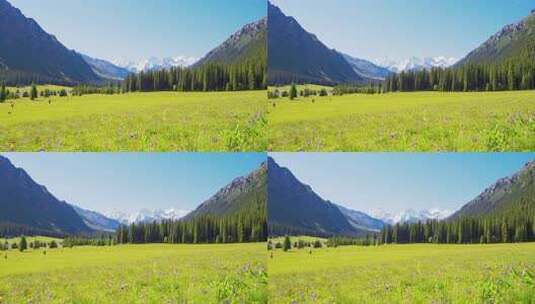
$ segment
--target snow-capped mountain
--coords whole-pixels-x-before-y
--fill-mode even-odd
[[[439,56],[437,57],[429,57],[423,58],[413,57],[403,60],[399,61],[395,61],[387,59],[378,60],[377,63],[381,66],[386,68],[391,71],[396,73],[404,71],[416,70],[429,69],[435,67],[441,67],[443,68],[451,66],[457,62],[457,59],[452,57]]]
[[[135,73],[143,71],[148,71],[180,66],[181,67],[185,67],[189,66],[193,64],[197,61],[197,58],[182,56],[177,56],[175,57],[169,57],[161,58],[153,57],[146,59],[138,61],[115,61],[114,64]]]
[[[108,217],[116,220],[123,224],[140,223],[144,223],[165,220],[176,220],[181,218],[188,214],[190,210],[184,210],[171,208],[166,210],[156,209],[157,210],[142,209],[137,212],[131,214],[121,211],[114,211],[107,214]]]
[[[398,213],[392,213],[385,211],[381,209],[377,209],[371,210],[368,214],[373,217],[379,219],[388,224],[405,223],[412,223],[420,221],[425,221],[431,219],[435,219],[439,220],[444,219],[451,215],[453,211],[445,209],[434,208],[432,209],[428,209],[418,210],[410,209],[404,210]]]

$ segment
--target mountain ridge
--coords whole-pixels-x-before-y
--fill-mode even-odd
[[[28,174],[25,170],[16,167],[6,158],[0,155],[0,224],[20,225],[22,227],[27,227],[41,231],[47,231],[51,234],[55,235],[68,234],[88,234],[94,231],[87,225],[70,204],[64,201],[61,201],[48,191],[46,187],[35,182]]]
[[[233,34],[218,46],[210,51],[203,57],[193,64],[194,67],[212,63],[227,64],[231,64],[244,61],[245,60],[250,60],[257,56],[267,56],[266,49],[267,17],[245,25]]]
[[[508,59],[514,59],[524,53],[535,59],[535,8],[528,16],[515,23],[508,24],[494,34],[479,46],[473,50],[457,63],[456,66],[460,66],[468,64],[498,63]]]
[[[34,82],[41,83],[64,84],[98,83],[102,80],[78,53],[65,47],[55,36],[45,32],[34,19],[26,17],[19,9],[14,7],[7,0],[0,0],[0,61],[1,65],[0,76],[6,83],[21,84],[14,82],[21,81],[28,83]]]
[[[299,83],[310,83],[326,85],[332,85],[340,83],[362,83],[367,81],[355,72],[353,68],[339,52],[329,48],[318,39],[316,35],[308,32],[299,24],[295,18],[285,15],[279,8],[268,1],[268,81],[270,85],[284,85],[292,82]]]
[[[237,177],[219,190],[213,195],[202,203],[194,210],[182,218],[186,220],[204,215],[213,215],[221,217],[241,212],[248,208],[251,208],[251,202],[255,203],[260,208],[264,208],[267,203],[267,195],[266,191],[267,181],[267,165],[263,162],[259,168],[244,176]]]
[[[535,200],[532,199],[535,197],[535,160],[525,164],[519,171],[509,176],[501,178],[486,188],[475,198],[464,205],[456,212],[449,217],[449,219],[454,219],[462,217],[483,216],[498,214],[506,209],[510,209],[517,204],[522,204],[525,199],[529,205],[531,203],[535,204]]]
[[[350,223],[347,216],[342,213],[340,206],[322,198],[314,192],[311,186],[304,184],[297,179],[289,169],[278,165],[271,157],[268,157],[268,195],[269,199],[268,212],[268,225],[271,236],[275,236],[289,234],[302,234],[327,237],[335,235],[348,236],[363,236],[370,233],[371,229],[358,229],[355,222]]]

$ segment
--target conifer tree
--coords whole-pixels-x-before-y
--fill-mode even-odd
[[[22,252],[26,250],[28,246],[27,244],[27,240],[26,240],[25,236],[22,236],[19,243],[19,251],[21,251]]]
[[[287,235],[286,234],[283,244],[283,250],[286,251],[290,250],[291,248],[291,241],[289,236]]]

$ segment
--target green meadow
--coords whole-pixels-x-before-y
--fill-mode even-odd
[[[0,303],[267,303],[267,275],[265,251],[265,243],[248,244],[202,245],[172,245],[164,244],[107,246],[103,247],[83,247],[47,249],[45,254],[43,249],[21,252],[14,250],[0,252]]]
[[[444,93],[435,92],[393,93],[372,95],[360,94],[299,97],[291,101],[286,97],[269,100],[268,129],[269,151],[465,151],[535,151],[535,91],[516,91],[511,92]],[[277,90],[289,90],[286,86]],[[298,91],[303,90],[304,86],[299,86]],[[270,88],[272,93],[276,88]]]
[[[5,101],[0,106],[0,151],[7,151],[193,151],[265,151],[267,147],[266,128],[266,91],[245,91],[241,92],[172,92],[132,93],[116,95],[91,95],[62,97],[56,96],[40,97],[33,102],[26,98]]]
[[[470,245],[441,245],[427,244],[371,246],[348,246],[333,248],[309,249],[295,249],[285,252],[280,249],[275,250],[268,259],[269,279],[269,292],[271,303],[535,303],[535,243],[514,244]]]

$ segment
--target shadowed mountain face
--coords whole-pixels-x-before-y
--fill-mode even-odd
[[[55,235],[66,234],[78,234],[91,233],[92,229],[87,226],[71,205],[59,200],[55,197],[43,186],[38,184],[22,169],[14,167],[7,158],[0,156],[0,225],[4,225],[8,224],[17,227],[25,227],[38,232],[48,232]]]
[[[393,72],[384,67],[379,66],[367,60],[356,58],[346,54],[342,54],[344,58],[351,66],[356,73],[362,77],[371,80],[383,80],[387,77],[391,75]]]
[[[248,60],[261,60],[267,58],[266,48],[267,18],[263,18],[262,20],[248,24],[243,27],[219,46],[211,51],[196,63],[193,66],[200,66],[206,64],[213,63],[228,64],[237,63]]]
[[[340,53],[327,47],[314,35],[304,30],[294,18],[287,16],[277,7],[268,2],[268,77],[270,85],[281,85],[291,83],[311,83],[329,85],[340,83],[358,83],[365,82],[364,78],[357,74],[352,67]]]
[[[115,65],[105,60],[90,57],[86,55],[80,54],[82,57],[89,65],[92,69],[94,73],[96,73],[99,77],[111,80],[122,80],[126,78],[130,72],[126,69]]]
[[[205,215],[210,215],[222,217],[236,214],[244,212],[248,210],[265,210],[267,202],[267,168],[266,164],[262,164],[260,168],[245,176],[236,178],[230,183],[221,189],[214,195],[200,205],[193,211],[183,218],[189,219]]]
[[[93,230],[111,232],[115,232],[121,224],[118,220],[112,219],[101,214],[97,212],[89,210],[76,206],[72,205],[77,214],[82,218],[85,224]]]
[[[523,166],[522,170],[511,176],[501,179],[486,189],[477,197],[465,205],[458,211],[453,214],[450,219],[465,217],[475,217],[501,215],[513,212],[535,208],[535,160]]]
[[[479,47],[471,52],[464,58],[455,65],[458,66],[468,64],[497,63],[510,59],[522,57],[528,57],[535,61],[535,10],[533,10],[530,15],[517,23],[508,25],[492,36]]]
[[[32,82],[65,84],[94,83],[101,80],[79,54],[74,51],[68,49],[53,36],[47,33],[39,26],[35,20],[25,17],[20,11],[5,0],[0,0],[0,78],[10,83],[25,81]]]
[[[272,158],[268,158],[268,223],[271,236],[275,236],[288,234],[293,235],[301,234],[321,236],[343,235],[348,236],[360,236],[370,232],[372,229],[363,229],[366,225],[362,223],[357,224],[356,217],[351,224],[342,212],[339,206],[323,199],[314,192],[311,187],[302,183],[286,168],[280,167]],[[349,211],[349,209],[343,209]]]

